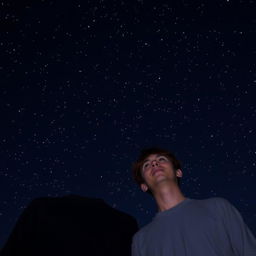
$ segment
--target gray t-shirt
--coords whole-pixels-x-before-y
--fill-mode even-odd
[[[202,200],[196,200],[187,198],[171,209],[157,213],[153,221],[144,227],[134,235],[132,247],[132,256],[256,256],[256,240],[244,222],[238,211],[226,200],[222,198],[213,198]]]

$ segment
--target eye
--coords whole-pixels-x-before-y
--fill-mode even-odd
[[[143,170],[147,168],[149,166],[149,162],[147,162],[143,164],[142,168]]]
[[[169,160],[164,156],[160,156],[159,158],[158,156],[158,161],[163,162],[165,162]]]

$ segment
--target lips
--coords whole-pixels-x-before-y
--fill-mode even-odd
[[[161,168],[157,168],[153,170],[152,171],[152,175],[153,177],[156,173],[161,172],[164,170]]]

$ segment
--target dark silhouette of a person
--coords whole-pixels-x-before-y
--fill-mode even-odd
[[[127,256],[131,254],[131,243],[133,234],[138,230],[137,222],[134,218],[127,214],[113,208],[106,204],[103,200],[72,195],[58,198],[40,198],[33,200],[20,216],[10,236],[1,252],[1,256],[32,255],[40,256],[59,255],[63,256],[68,255],[76,256],[96,255]]]

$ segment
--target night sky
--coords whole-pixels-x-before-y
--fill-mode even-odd
[[[255,196],[256,174],[256,139],[255,135],[256,113],[256,10],[254,1],[153,1],[139,0],[41,1],[17,1],[1,2],[1,16],[0,109],[1,113],[0,138],[0,248],[4,244],[18,217],[31,200],[38,197],[74,194],[101,198],[111,206],[133,215],[141,227],[149,222],[155,214],[157,209],[151,196],[140,191],[131,176],[131,164],[136,158],[141,148],[155,145],[172,150],[183,164],[182,189],[186,197],[201,199],[211,197],[224,197],[235,205],[252,231],[256,234],[256,201]]]

